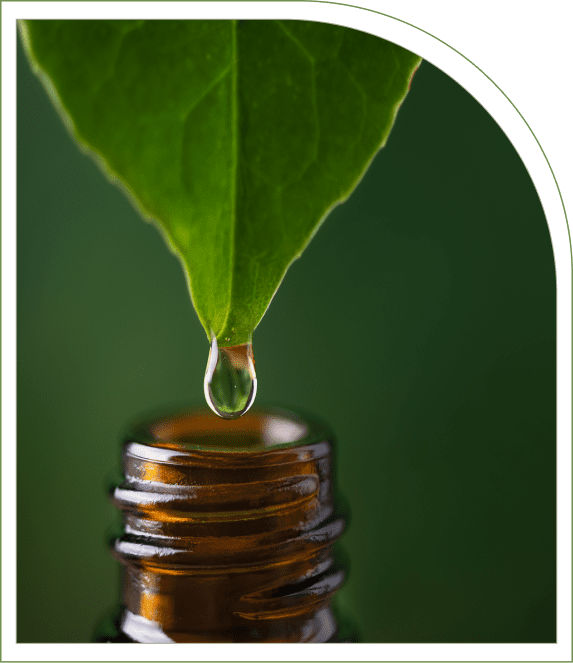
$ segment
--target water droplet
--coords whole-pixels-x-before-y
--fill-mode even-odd
[[[234,419],[240,417],[249,409],[253,402],[256,394],[257,384],[252,348],[252,344],[248,343],[219,349],[216,338],[213,337],[205,376],[204,387],[205,396],[208,404],[215,413],[226,419]]]

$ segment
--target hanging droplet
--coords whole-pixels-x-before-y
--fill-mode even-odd
[[[215,413],[226,419],[234,419],[240,417],[249,409],[253,402],[256,394],[257,384],[252,348],[252,344],[248,343],[219,349],[216,338],[213,337],[205,376],[204,387],[205,396],[208,404]]]

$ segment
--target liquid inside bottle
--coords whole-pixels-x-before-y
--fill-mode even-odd
[[[226,419],[235,419],[244,414],[251,406],[255,398],[257,387],[257,383],[252,346],[252,342],[229,347],[219,348],[215,337],[213,337],[205,376],[204,389],[206,400],[211,409],[219,416]]]

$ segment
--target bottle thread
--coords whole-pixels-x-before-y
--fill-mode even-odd
[[[227,421],[200,410],[176,416],[156,419],[133,429],[123,447],[124,480],[112,490],[112,501],[123,513],[124,531],[113,543],[113,552],[125,567],[121,633],[131,642],[324,642],[333,638],[337,629],[330,605],[331,598],[343,582],[345,572],[335,564],[332,547],[344,530],[344,520],[334,515],[331,474],[331,436],[323,427],[291,413],[256,410],[235,421]]]

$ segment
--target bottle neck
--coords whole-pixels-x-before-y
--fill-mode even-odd
[[[224,421],[202,410],[185,414],[156,420],[135,428],[125,442],[123,452],[124,482],[113,490],[113,501],[124,513],[124,534],[114,542],[114,553],[125,566],[123,632],[134,641],[145,642],[325,642],[335,634],[336,626],[330,608],[330,599],[343,581],[344,573],[335,566],[331,547],[343,531],[344,521],[334,517],[331,474],[331,434],[322,426],[287,412],[253,411],[236,421]]]

